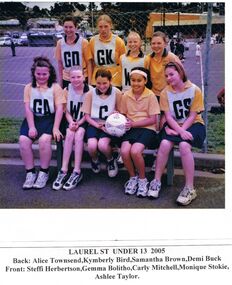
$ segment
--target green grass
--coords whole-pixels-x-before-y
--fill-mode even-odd
[[[208,152],[211,153],[219,153],[224,154],[225,152],[225,114],[214,114],[208,113]],[[22,120],[18,119],[2,118],[0,118],[0,143],[14,143],[18,142],[19,131]]]
[[[14,143],[18,142],[19,132],[22,121],[23,120],[18,119],[2,118],[0,118],[0,143]]]
[[[215,153],[225,153],[225,114],[214,114],[208,113],[208,152]]]

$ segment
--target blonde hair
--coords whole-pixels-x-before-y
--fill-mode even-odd
[[[105,21],[110,24],[111,27],[113,27],[112,19],[107,15],[105,14],[102,15],[101,14],[97,20],[97,25],[98,25],[100,21]]]
[[[70,73],[74,71],[81,71],[84,76],[83,71],[83,69],[79,66],[72,66],[70,69],[69,73]]]
[[[137,37],[141,42],[141,37],[140,36],[137,32],[133,31],[130,31],[127,37],[128,38],[131,36]]]

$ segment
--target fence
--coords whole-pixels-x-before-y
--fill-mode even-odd
[[[84,11],[79,18],[81,19],[79,32],[88,37],[97,32],[96,27],[96,21],[100,14],[106,13],[111,17],[114,24],[113,32],[119,35],[126,41],[127,34],[131,30],[135,30],[141,35],[143,42],[143,49],[146,54],[150,52],[150,39],[153,32],[159,30],[163,31],[168,35],[169,39],[168,49],[171,49],[170,43],[172,38],[174,43],[179,42],[184,48],[183,63],[187,72],[189,79],[201,88],[204,92],[206,109],[209,110],[211,106],[217,104],[217,93],[225,86],[224,71],[224,48],[225,16],[212,13],[213,4],[209,2],[207,12],[201,13],[183,13],[178,5],[174,8],[169,10],[163,7],[157,10],[145,9],[138,11],[118,11],[114,9]],[[11,57],[11,51],[9,47],[0,47],[0,117],[6,117],[21,118],[24,116],[23,99],[23,86],[30,81],[30,68],[34,57],[40,55],[47,55],[51,60],[57,69],[57,64],[54,59],[54,46],[47,47],[39,46],[33,41],[34,46],[20,46],[16,47],[16,57]],[[202,55],[200,64],[197,64],[195,55],[196,45],[199,41]],[[46,36],[52,39],[52,35]],[[14,17],[17,18],[17,12]],[[207,116],[205,116],[206,121],[207,123]]]

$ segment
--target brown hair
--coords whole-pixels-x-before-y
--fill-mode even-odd
[[[66,16],[63,20],[63,24],[66,22],[71,21],[69,22],[73,22],[73,23],[76,28],[77,24],[77,21],[75,17],[70,16]]]
[[[187,77],[186,73],[182,65],[176,62],[169,62],[167,65],[166,63],[165,70],[168,68],[174,68],[180,75],[184,83],[185,82],[188,80]]]
[[[99,68],[101,69],[98,69],[95,75],[95,79],[100,76],[101,77],[106,77],[110,82],[112,78],[112,75],[110,71],[110,70],[103,68]]]
[[[47,67],[49,70],[49,72],[48,87],[51,87],[54,82],[55,84],[56,80],[56,73],[55,69],[48,58],[43,56],[39,56],[34,58],[32,67],[31,68],[32,86],[32,87],[36,87],[36,83],[35,72],[36,67]]]
[[[160,31],[157,31],[153,33],[152,38],[157,37],[161,37],[167,45],[168,41],[166,34]]]

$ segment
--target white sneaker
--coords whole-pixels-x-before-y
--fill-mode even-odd
[[[159,197],[159,193],[161,189],[161,183],[159,182],[155,179],[151,181],[149,187],[149,189],[147,195],[150,198],[157,198]]]
[[[47,182],[49,178],[49,174],[42,171],[39,171],[39,173],[35,183],[33,184],[33,188],[40,189],[45,187]]]
[[[64,171],[59,171],[56,179],[53,183],[52,188],[54,190],[60,190],[63,186],[67,177],[67,173],[62,172]]]
[[[109,178],[110,177],[115,177],[118,173],[118,167],[117,163],[115,159],[113,159],[109,161],[108,164],[107,169]]]
[[[136,175],[135,177],[132,177],[125,183],[124,188],[125,190],[125,194],[132,195],[136,193],[137,189],[138,182],[138,178]]]
[[[197,196],[196,190],[194,188],[190,188],[186,186],[184,188],[179,195],[176,201],[178,203],[182,205],[186,205],[190,204],[192,200],[194,200]]]
[[[140,197],[145,197],[147,196],[148,188],[148,184],[149,184],[147,180],[147,178],[143,178],[145,179],[138,179],[138,185],[137,196]]]
[[[63,189],[67,191],[70,190],[74,189],[80,181],[81,181],[83,177],[82,173],[72,172],[72,173],[66,183],[64,184]]]
[[[33,186],[35,182],[37,176],[36,173],[30,172],[29,171],[26,175],[26,179],[23,185],[23,189],[28,190],[26,189],[31,189]]]

